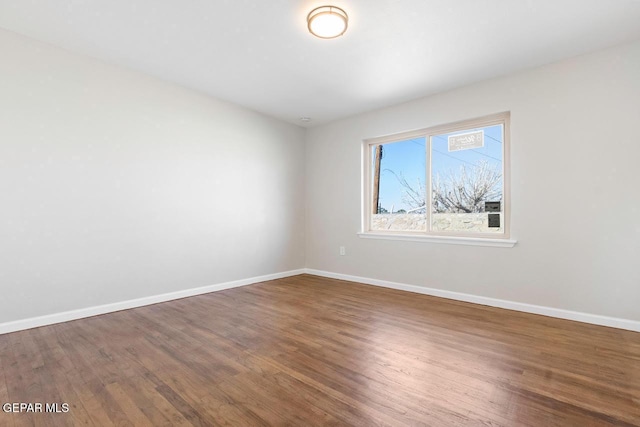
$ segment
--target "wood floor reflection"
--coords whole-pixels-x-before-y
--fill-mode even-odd
[[[275,425],[316,426],[330,425],[531,426],[640,426],[640,333],[583,324],[308,275],[303,275],[0,336],[0,402],[69,403],[68,413],[0,413],[0,426],[38,425],[233,426]]]

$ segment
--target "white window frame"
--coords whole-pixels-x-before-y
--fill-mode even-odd
[[[517,241],[510,239],[511,220],[510,220],[510,111],[486,116],[427,128],[380,137],[365,139],[362,143],[362,217],[361,232],[357,234],[362,238],[367,238],[391,240],[403,240],[424,242],[484,246],[513,247]],[[495,125],[503,125],[502,164],[503,188],[503,233],[474,233],[431,231],[432,197],[431,138],[437,135]],[[372,208],[372,176],[373,152],[372,147],[382,144],[405,141],[414,138],[425,138],[426,144],[426,163],[425,178],[427,192],[426,199],[426,209],[427,231],[397,231],[371,230]]]

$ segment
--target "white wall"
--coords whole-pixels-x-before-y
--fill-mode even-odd
[[[0,30],[0,323],[301,268],[304,264],[304,130],[132,71],[115,67]]]
[[[366,114],[312,129],[307,133],[307,268],[396,282],[624,319],[640,321],[640,136],[640,42],[554,64],[512,76],[496,79],[416,101]],[[362,239],[358,238],[361,211],[361,143],[363,139],[502,112],[511,110],[512,210],[512,237],[519,241],[515,248],[496,248]],[[337,248],[346,245],[347,255],[340,257]]]
[[[640,107],[640,43],[635,43],[307,130],[305,158],[304,130],[159,80],[0,31],[0,323],[40,316],[301,268],[309,268],[640,321],[640,269],[637,264],[640,253],[640,145],[636,136]],[[519,243],[509,249],[359,239],[360,211],[360,140],[508,110],[512,113],[512,235]],[[347,256],[338,256],[339,245],[347,246]]]

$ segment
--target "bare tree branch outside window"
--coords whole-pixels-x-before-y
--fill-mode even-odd
[[[451,170],[445,175],[436,174],[433,180],[433,197],[432,210],[437,213],[475,213],[484,212],[484,201],[502,201],[502,189],[501,185],[502,175],[501,170],[485,161],[480,161],[473,166],[461,165],[457,172]],[[405,175],[386,169],[394,175],[403,188],[402,201],[410,207],[412,211],[418,212],[420,208],[424,209],[426,205],[426,185],[418,178],[415,183],[408,182]]]

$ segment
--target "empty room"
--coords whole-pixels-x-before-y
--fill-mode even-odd
[[[335,0],[234,0],[0,0],[0,426],[640,426],[640,0]]]

